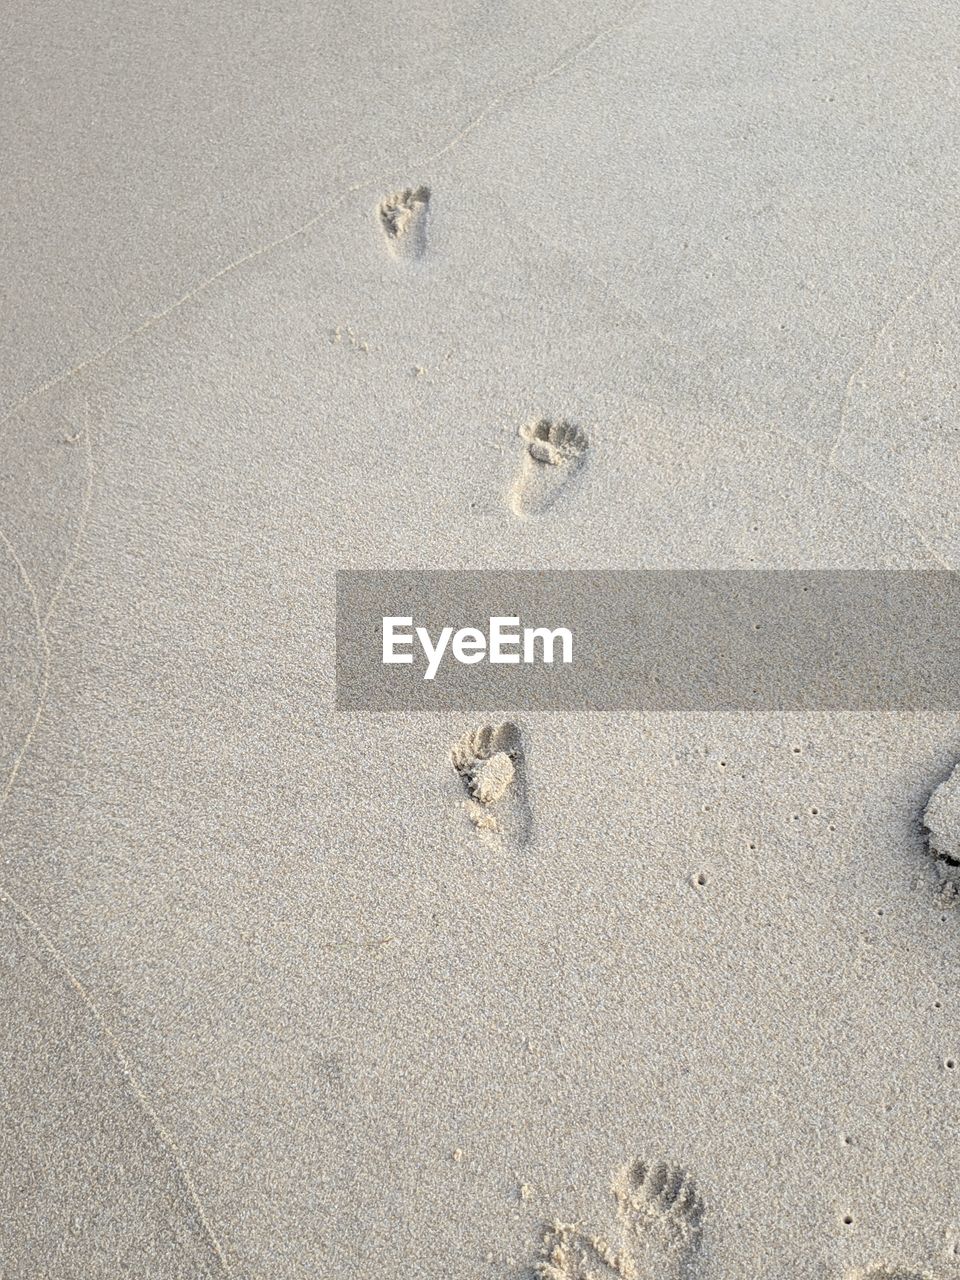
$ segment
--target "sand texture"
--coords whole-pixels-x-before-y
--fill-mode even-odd
[[[955,714],[905,714],[337,714],[333,709],[333,570],[352,568],[956,568],[960,563],[960,100],[956,10],[943,3],[668,3],[247,6],[41,3],[6,13],[0,51],[3,132],[0,345],[0,1268],[2,1279],[453,1280],[912,1280],[960,1277],[959,726]]]

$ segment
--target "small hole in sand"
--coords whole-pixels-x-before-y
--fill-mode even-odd
[[[815,816],[819,814],[819,809],[816,807],[812,807],[810,810],[811,815]]]
[[[945,1066],[948,1070],[952,1070],[956,1068],[956,1063],[955,1059],[951,1058],[947,1058],[945,1061]]]
[[[703,872],[699,872],[696,877],[696,881],[697,885],[701,886],[705,886],[707,883],[707,875]]]
[[[942,1002],[939,1000],[935,1000],[933,1006],[936,1009],[942,1009]]]
[[[794,754],[801,754],[801,747],[797,746],[793,746],[792,750]]]
[[[842,1220],[845,1225],[852,1225],[853,1221],[853,1217],[849,1214],[845,1214]]]
[[[850,1135],[845,1135],[843,1139],[844,1145],[851,1146],[853,1145],[853,1139]]]
[[[885,913],[883,908],[878,908],[876,913],[878,917],[883,917]]]

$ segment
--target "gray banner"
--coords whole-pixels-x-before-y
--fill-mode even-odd
[[[960,575],[944,571],[350,571],[336,573],[336,706],[344,710],[534,709],[555,710],[939,710],[960,708]]]

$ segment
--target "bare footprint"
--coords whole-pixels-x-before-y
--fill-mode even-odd
[[[427,187],[421,186],[416,188],[407,188],[382,200],[378,209],[379,218],[389,247],[396,256],[415,259],[423,255],[426,247],[426,227],[430,193]]]
[[[495,838],[504,834],[524,842],[529,834],[530,816],[527,802],[524,754],[521,734],[517,725],[510,721],[495,725],[483,725],[466,734],[451,750],[451,762],[463,781],[467,794],[465,805],[467,815],[479,834]]]
[[[510,493],[510,507],[521,518],[535,517],[552,506],[581,470],[586,460],[588,440],[579,427],[567,421],[542,418],[521,427],[519,433],[525,444],[520,471]]]
[[[662,1163],[651,1164],[639,1158],[616,1175],[613,1185],[621,1236],[615,1245],[604,1238],[584,1230],[578,1225],[554,1224],[544,1237],[540,1262],[535,1273],[539,1280],[630,1280],[685,1280],[693,1276],[701,1244],[704,1208],[692,1178],[680,1168]]]
[[[621,1171],[614,1182],[614,1190],[623,1236],[624,1250],[635,1262],[637,1276],[651,1275],[663,1280],[689,1276],[701,1244],[704,1207],[692,1178],[681,1168],[663,1163],[651,1163],[638,1159]]]
[[[630,1260],[617,1254],[607,1241],[598,1236],[587,1237],[576,1224],[554,1223],[544,1236],[542,1244],[541,1260],[534,1269],[535,1280],[614,1280],[617,1276],[625,1280],[631,1280],[634,1274],[630,1269]]]

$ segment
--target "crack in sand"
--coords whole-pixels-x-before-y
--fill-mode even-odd
[[[50,662],[50,650],[44,622],[41,616],[38,594],[34,583],[5,531],[0,527],[0,541],[4,546],[13,562],[28,594],[36,632],[40,662],[40,674],[39,693],[30,726],[11,767],[10,773],[0,794],[0,812],[4,808],[20,770],[22,762],[31,743],[43,713],[49,686]]]
[[[488,102],[486,106],[428,159],[435,160],[448,153],[466,137],[482,124],[484,120],[500,106],[519,94],[530,91],[559,74],[593,48],[602,40],[627,27],[633,22],[641,6],[637,6],[623,19],[596,30],[589,36],[564,51],[553,64],[541,72],[534,73],[525,80],[503,90]]]
[[[73,971],[66,957],[26,907],[14,898],[4,886],[0,886],[0,899],[28,929],[63,972],[69,984],[100,1029],[115,1058],[131,1096],[146,1117],[158,1140],[170,1156],[203,1233],[228,1280],[232,1272],[222,1245],[206,1214],[195,1184],[170,1133],[166,1129],[139,1082],[131,1062],[86,986]],[[47,628],[55,606],[77,559],[87,524],[92,499],[94,475],[93,455],[87,408],[82,435],[85,443],[87,482],[79,514],[77,531],[45,612],[41,611],[40,594],[34,581],[5,531],[0,528],[0,541],[13,561],[28,596],[41,660],[41,677],[35,711],[0,796],[0,812],[6,804],[45,711],[51,672],[51,650]]]
[[[5,531],[0,527],[0,539],[12,559],[29,597],[41,660],[40,691],[31,724],[16,756],[5,784],[0,794],[0,813],[6,804],[45,709],[51,670],[51,653],[47,628],[54,608],[76,561],[85,530],[92,499],[94,471],[92,447],[89,428],[89,407],[85,404],[84,425],[80,433],[85,448],[87,481],[78,516],[77,531],[51,595],[46,611],[41,614],[40,595],[36,585]]]
[[[844,387],[839,410],[838,430],[826,458],[828,466],[833,466],[836,452],[845,433],[845,425],[854,383],[876,353],[885,335],[904,311],[932,282],[938,271],[947,265],[960,250],[960,238],[934,256],[931,266],[919,282],[900,299],[877,330],[866,351],[851,373]]]
[[[952,572],[956,567],[937,552],[931,544],[925,534],[898,505],[893,502],[888,493],[872,485],[861,477],[855,475],[846,469],[828,459],[823,462],[827,470],[831,470],[844,477],[853,485],[880,501],[885,510],[899,519],[910,534],[915,537],[939,568]]]
[[[841,476],[855,488],[879,501],[883,510],[899,520],[908,534],[917,540],[923,549],[939,567],[951,571],[956,567],[941,556],[933,547],[924,533],[899,506],[892,501],[887,493],[844,468],[806,443],[777,427],[762,429],[764,433],[778,438],[792,445],[806,456],[810,462],[828,472]],[[896,545],[884,539],[887,544],[897,551]]]
[[[86,471],[86,484],[77,522],[77,532],[53,591],[43,618],[43,626],[45,631],[64,586],[76,563],[89,516],[93,493],[94,481],[94,469],[92,443],[89,422],[89,403],[84,400],[84,424],[79,434],[84,448]]]
[[[370,179],[345,189],[334,201],[297,228],[256,248],[227,264],[178,297],[166,307],[152,314],[135,327],[64,372],[55,376],[31,391],[0,420],[0,428],[24,409],[30,403],[111,355],[177,311],[221,279],[246,264],[293,240],[307,231],[353,193],[372,184]]]
[[[940,271],[947,266],[960,251],[960,238],[935,255],[928,270],[914,287],[905,294],[893,308],[877,330],[866,351],[851,373],[844,387],[839,410],[838,430],[825,458],[826,467],[843,475],[860,488],[876,497],[911,530],[940,568],[952,571],[955,567],[932,547],[925,535],[891,499],[890,495],[842,467],[835,461],[837,452],[846,433],[846,422],[855,382],[876,354],[885,336],[904,312],[932,283]]]
[[[72,970],[65,957],[26,908],[0,886],[0,899],[39,941],[42,946],[63,972],[68,982],[98,1026],[112,1051],[131,1096],[146,1117],[158,1140],[168,1153],[203,1232],[226,1277],[231,1277],[232,1271],[221,1244],[205,1212],[194,1183],[174,1141],[151,1104],[134,1071],[132,1064],[87,988]]]

